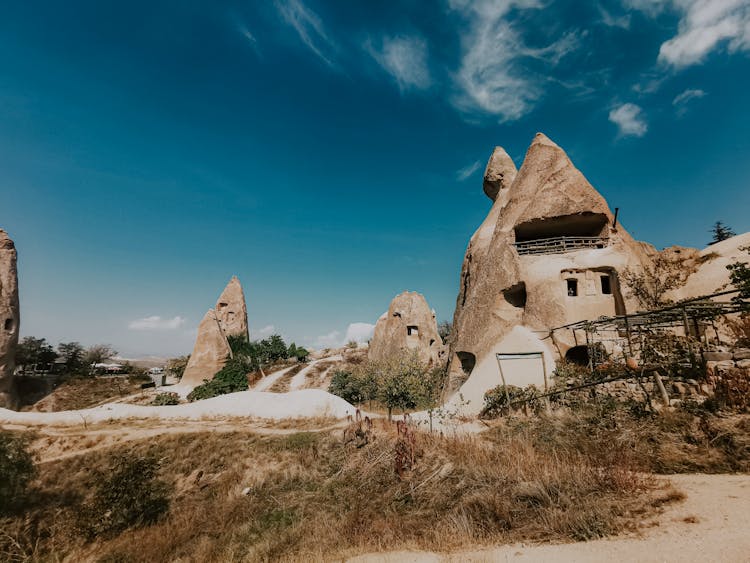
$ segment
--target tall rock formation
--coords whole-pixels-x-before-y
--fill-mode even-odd
[[[223,330],[227,336],[242,336],[247,340],[249,337],[246,302],[242,286],[238,278],[233,276],[217,301],[215,308],[216,315]]]
[[[416,350],[421,361],[437,365],[443,361],[445,350],[442,340],[438,333],[435,315],[429,307],[424,297],[420,293],[406,291],[396,296],[390,304],[388,311],[379,318],[376,324],[373,337],[370,342],[368,353],[368,359],[375,361],[381,361],[397,355],[406,350]]]
[[[219,298],[214,309],[209,309],[200,323],[193,351],[180,383],[191,386],[201,385],[206,380],[211,380],[217,372],[221,370],[231,355],[231,349],[228,342],[228,336],[240,336],[249,339],[246,304],[243,290],[238,278],[234,275]]]
[[[17,270],[17,253],[13,242],[4,230],[0,229],[0,407],[13,409],[16,405],[16,397],[14,385],[15,352],[18,343],[20,319]]]
[[[487,217],[470,241],[463,264],[450,344],[450,389],[454,391],[460,387],[461,401],[470,403],[468,410],[477,412],[481,407],[484,391],[502,383],[497,354],[529,353],[535,364],[508,363],[502,371],[507,383],[517,385],[536,384],[543,387],[545,370],[551,375],[556,354],[564,355],[577,344],[575,334],[556,333],[555,343],[551,342],[548,329],[581,320],[622,313],[634,306],[620,289],[618,272],[627,267],[638,268],[649,261],[643,246],[637,242],[619,225],[615,225],[612,212],[604,199],[575,167],[562,149],[542,134],[537,134],[527,153],[521,169],[516,173],[512,162],[501,148],[495,148],[485,173],[484,190],[494,203]]]

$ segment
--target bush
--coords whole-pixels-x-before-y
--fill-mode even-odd
[[[179,394],[172,392],[164,392],[156,395],[151,404],[154,406],[167,406],[178,405],[180,401]]]
[[[20,505],[25,495],[29,483],[35,475],[35,469],[32,457],[27,448],[28,443],[26,439],[6,432],[0,432],[0,514],[9,512]]]
[[[97,471],[95,488],[93,496],[82,508],[78,522],[80,531],[89,539],[99,536],[112,537],[129,528],[146,526],[157,522],[169,509],[170,487],[158,478],[159,462],[152,456],[135,457],[124,455],[113,456],[106,472]]]
[[[246,359],[239,357],[228,359],[223,369],[217,373],[213,379],[198,386],[188,395],[187,399],[191,402],[197,400],[205,399],[221,395],[236,392],[248,390],[248,380],[247,375],[250,370],[250,365]]]
[[[484,398],[484,406],[480,414],[480,418],[496,418],[507,412],[509,407],[515,410],[522,409],[526,410],[531,409],[536,412],[539,409],[540,403],[537,397],[539,393],[538,389],[533,385],[522,388],[510,385],[506,386],[500,385],[486,392]],[[511,401],[509,406],[508,397]]]

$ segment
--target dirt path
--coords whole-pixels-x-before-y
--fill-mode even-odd
[[[641,563],[678,561],[682,563],[733,562],[750,562],[750,475],[714,475],[693,474],[670,476],[670,480],[688,496],[684,502],[671,506],[657,520],[657,524],[644,532],[642,537],[625,537],[569,544],[545,545],[514,545],[454,553],[449,555],[426,552],[397,552],[365,555],[349,560],[359,562],[408,562],[421,563],[441,561],[481,562],[500,561],[575,563],[634,561]]]

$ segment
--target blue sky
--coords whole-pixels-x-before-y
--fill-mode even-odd
[[[441,320],[452,318],[464,248],[491,206],[481,189],[481,173],[494,145],[503,145],[519,166],[534,133],[543,131],[560,145],[619,213],[624,226],[636,237],[661,247],[673,244],[705,246],[711,222],[722,220],[739,232],[750,230],[750,111],[750,2],[746,0],[618,0],[595,2],[525,0],[362,2],[325,2],[321,0],[109,2],[4,2],[0,19],[0,225],[15,239],[20,255],[22,332],[58,341],[107,342],[126,355],[189,353],[198,322],[233,273],[239,275],[247,292],[250,326],[256,336],[275,331],[298,342],[316,346],[341,344],[351,323],[374,323],[394,295],[406,289],[423,292]]]

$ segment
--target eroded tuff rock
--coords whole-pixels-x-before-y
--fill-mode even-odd
[[[370,342],[368,353],[368,359],[375,361],[380,361],[396,356],[406,350],[416,350],[421,361],[436,365],[442,361],[445,349],[441,338],[438,333],[435,315],[428,305],[423,295],[416,292],[407,291],[396,296],[390,304],[388,311],[379,318],[376,324],[373,337]]]
[[[503,180],[488,216],[471,239],[465,256],[454,318],[449,359],[451,376],[449,390],[461,388],[462,400],[472,403],[469,410],[479,410],[485,390],[502,383],[496,353],[541,352],[548,375],[553,371],[555,354],[563,355],[576,346],[575,334],[557,331],[554,344],[549,337],[549,329],[578,321],[635,310],[635,305],[620,288],[619,273],[627,267],[638,268],[650,262],[647,253],[619,224],[615,226],[612,212],[604,199],[575,167],[562,149],[544,135],[538,134],[528,150],[522,166],[515,176],[503,150],[495,149],[488,165],[490,173],[503,163]],[[506,382],[513,385],[543,384],[542,360],[537,360],[534,369],[507,367]],[[513,180],[507,188],[503,185],[511,176]],[[497,174],[490,174],[490,186]]]
[[[184,384],[194,386],[202,384],[204,380],[210,380],[222,369],[231,353],[227,337],[235,335],[244,336],[247,340],[248,334],[247,309],[243,290],[238,278],[234,276],[230,281],[218,299],[215,309],[209,309],[200,324],[193,351],[181,381]]]
[[[246,301],[241,283],[237,277],[233,276],[216,303],[215,309],[216,315],[222,328],[227,336],[236,335],[249,339]]]
[[[16,396],[14,384],[15,353],[18,341],[20,319],[17,271],[17,253],[13,242],[4,230],[0,229],[0,407],[13,409],[16,405]]]
[[[516,167],[512,160],[502,147],[496,147],[493,152],[489,160],[484,173],[483,182],[483,188],[485,193],[492,201],[496,201],[498,195],[503,188],[507,189],[513,182],[517,173]]]

